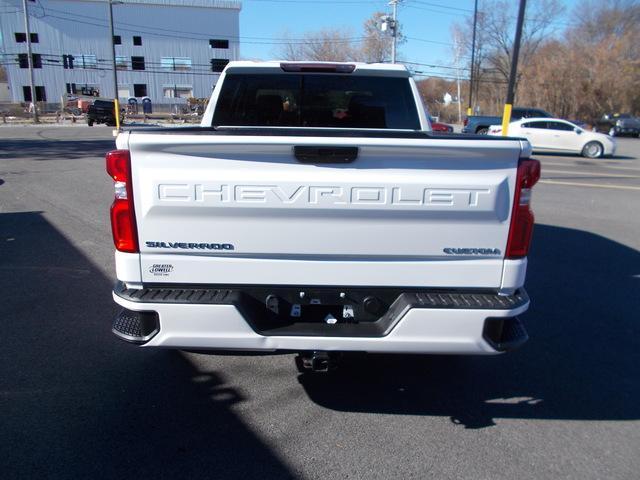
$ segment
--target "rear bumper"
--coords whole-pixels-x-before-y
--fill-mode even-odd
[[[125,309],[114,322],[114,333],[122,339],[147,346],[193,349],[208,349],[258,351],[303,351],[308,350],[407,353],[468,354],[494,354],[515,348],[527,341],[526,333],[517,318],[530,306],[528,297],[523,289],[510,296],[500,296],[486,293],[415,291],[401,293],[382,317],[375,321],[350,324],[299,323],[275,327],[259,318],[261,312],[249,306],[241,291],[230,289],[184,288],[178,286],[132,290],[119,283],[114,290],[113,299]],[[140,340],[132,336],[130,321],[137,312],[143,312],[144,321],[154,318],[156,323],[150,324],[146,331],[139,332]],[[126,331],[118,323],[120,318],[126,318]]]

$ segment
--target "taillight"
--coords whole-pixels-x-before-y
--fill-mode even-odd
[[[466,117],[465,118],[463,121],[463,126],[467,127],[466,126],[468,125],[469,119],[470,118]]]
[[[128,150],[115,150],[107,153],[106,158],[106,168],[107,172],[114,180],[115,197],[111,209],[111,224],[114,243],[116,250],[123,252],[136,253],[139,251],[132,192],[130,155]]]
[[[532,188],[540,178],[541,166],[539,160],[529,159],[520,159],[518,166],[513,209],[506,252],[506,258],[520,258],[526,256],[529,249],[534,223],[534,216],[530,206]]]

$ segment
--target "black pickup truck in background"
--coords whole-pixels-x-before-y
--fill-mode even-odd
[[[640,119],[632,116],[631,114],[626,113],[624,114],[604,114],[601,119],[596,122],[596,131],[613,136],[629,135],[632,136],[640,137]]]
[[[502,123],[502,116],[482,116],[476,115],[465,117],[462,133],[487,134],[489,126],[494,125],[498,125]],[[526,107],[513,107],[511,115],[511,121],[519,120],[522,118],[537,118],[541,117],[548,118],[552,118],[553,115],[541,109]]]
[[[103,123],[109,126],[116,126],[116,122],[114,112],[114,101],[110,100],[95,100],[93,104],[89,106],[86,117],[88,126],[93,126],[94,122],[98,124]],[[121,109],[120,114],[120,123],[122,123],[124,116],[124,109]]]

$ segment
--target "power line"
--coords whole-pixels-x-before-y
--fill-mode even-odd
[[[367,38],[363,36],[353,37],[349,37],[337,40],[326,40],[302,38],[289,38],[285,37],[281,38],[267,37],[235,36],[216,34],[214,38],[227,39],[234,43],[261,44],[271,45],[286,44],[307,44],[336,43],[359,42]],[[156,28],[152,31],[143,29],[147,26],[128,22],[117,21],[115,24],[118,30],[125,31],[143,33],[155,36],[173,38],[198,40],[211,39],[212,35],[207,33],[190,32],[190,36],[179,30]],[[107,28],[107,23],[103,23],[103,18],[68,12],[48,7],[43,16],[54,18],[65,21]],[[94,20],[94,22],[79,20],[69,17],[75,17]],[[173,35],[159,33],[155,30],[177,33]],[[46,13],[46,11],[50,11],[62,14],[63,16]],[[275,41],[250,41],[245,39],[262,40],[277,40]],[[128,25],[136,28],[135,29],[123,27],[120,25]],[[203,37],[198,38],[192,35]]]
[[[407,4],[406,7],[429,12],[460,17],[462,13],[473,13],[473,10],[447,6],[414,0],[417,3],[426,5],[430,5],[437,8],[443,9],[448,11],[437,10],[433,8],[428,8]],[[579,24],[560,20],[554,20],[549,22],[549,24],[561,25],[567,27],[574,27],[579,26]],[[525,22],[534,21],[538,19],[529,17],[530,18],[525,18]],[[510,15],[506,17],[515,20],[517,19],[517,15]],[[478,10],[478,13],[487,13],[480,10]]]
[[[198,75],[201,76],[211,76],[218,75],[222,72],[216,72],[204,69],[191,69],[183,71],[177,70],[170,70],[170,71],[162,69],[158,70],[149,69],[145,68],[144,70],[133,69],[129,67],[125,68],[118,67],[118,72],[128,71],[132,72],[158,74]],[[67,72],[72,72],[101,71],[108,72],[113,70],[110,66],[105,67],[99,66],[94,67],[87,67],[81,68],[65,69]],[[46,67],[64,68],[64,66],[60,64],[45,64]],[[19,65],[19,62],[5,62],[1,65]]]
[[[307,38],[281,38],[283,39],[272,38],[271,41],[251,41],[245,39],[267,40],[267,37],[245,37],[222,35],[216,35],[217,37],[226,38],[234,42],[240,43],[242,37],[242,43],[252,44],[273,45],[307,45],[359,43],[364,41],[368,38],[363,36],[357,37],[350,37],[334,40]],[[180,33],[179,35],[174,35],[162,33],[155,31],[144,30],[142,25],[126,22],[117,22],[118,30],[147,34],[161,37],[198,40],[209,38],[212,35],[205,33],[190,32],[190,35],[186,35],[176,30],[157,28],[157,30]],[[103,23],[101,18],[79,14],[74,14],[52,8],[45,9],[43,6],[43,16],[47,16],[69,22],[79,23],[107,28],[107,25]],[[452,43],[414,37],[404,36],[409,40],[438,45],[449,46],[453,46]],[[432,68],[440,68],[453,69],[456,67],[440,66],[428,64],[420,64],[420,66],[424,66]],[[67,17],[78,17],[97,21],[99,23],[74,19]],[[423,4],[427,4],[441,7],[441,5],[428,2],[417,2]],[[53,15],[46,11],[58,12],[65,16]],[[272,1],[287,2],[290,0],[264,0],[265,2]],[[131,29],[122,27],[123,24],[137,28]],[[194,37],[193,35],[201,35],[203,38]],[[376,3],[363,1],[357,3]],[[457,10],[465,10],[452,7],[450,8]]]
[[[289,42],[292,41],[307,41],[307,38],[272,37],[234,36],[230,35],[216,34],[215,38],[234,40],[242,40],[246,43],[245,39],[256,40],[276,40]],[[117,21],[114,23],[119,30],[132,31],[139,31],[140,28],[149,27],[145,25],[121,21]],[[73,13],[48,7],[47,10],[73,17],[78,17],[102,22],[104,20],[100,17],[90,16],[77,13]],[[184,34],[184,30],[176,30],[157,27],[154,27],[154,32],[150,32],[155,34],[155,30],[176,33],[176,38],[186,38],[197,39]],[[212,34],[208,33],[188,32],[192,35],[200,36],[204,39],[211,39]],[[118,27],[120,25],[127,25],[137,28],[133,30]],[[55,15],[45,14],[45,16],[62,19]],[[69,17],[63,19],[70,21]],[[349,37],[352,38],[363,38],[361,37]],[[99,26],[107,26],[101,24]]]
[[[117,71],[126,72],[136,72],[144,74],[165,74],[208,76],[220,75],[220,72],[215,72],[202,68],[192,68],[183,71],[179,70],[158,69],[157,67],[147,68],[143,70],[134,69],[129,66],[125,68],[121,66]],[[64,69],[70,72],[99,71],[103,71],[107,72],[112,70],[107,59],[99,59],[95,67]],[[444,72],[425,72],[421,70],[412,70],[413,75],[417,77],[434,78],[440,78],[455,81],[457,77],[448,74]],[[503,80],[480,79],[480,83],[497,84],[506,84],[507,82]],[[456,68],[454,67],[421,64],[417,62],[403,62],[403,63],[428,66],[439,69],[446,68]],[[64,65],[56,62],[43,64],[43,67],[51,67],[64,68]],[[0,64],[5,65],[20,65],[17,61],[9,62],[3,61]],[[145,62],[145,65],[161,65],[160,62]],[[200,64],[196,64],[202,67],[210,67],[210,65]],[[460,80],[469,81],[467,77]],[[48,54],[50,57],[54,54]],[[4,54],[8,56],[12,54]]]
[[[419,77],[432,78],[436,78],[445,79],[453,82],[457,80],[457,77],[444,74],[430,73],[423,72],[418,70],[412,72],[414,76]],[[493,84],[503,84],[505,85],[509,83],[505,80],[497,79],[493,80],[491,79],[480,79],[476,80],[480,83]],[[469,81],[469,78],[464,77],[459,80],[465,81]]]
[[[407,61],[403,61],[400,63],[406,64],[422,66],[439,69],[463,70],[470,70],[470,68],[466,67],[458,67],[442,65],[428,64],[416,62]]]
[[[246,1],[260,3],[266,3],[309,4],[324,4],[347,5],[347,6],[354,5],[358,5],[365,4],[372,5],[374,4],[387,3],[382,0],[243,0]]]
[[[432,40],[417,38],[416,37],[404,36],[404,38],[411,40],[427,43],[436,44],[436,45],[453,46],[453,44],[452,43],[436,41]]]
[[[37,53],[34,55],[39,55],[44,65],[51,66],[60,66],[63,62],[63,56],[67,54]],[[436,69],[459,70],[471,70],[467,67],[455,67],[446,65],[430,64],[403,60],[398,63],[402,64],[413,65]],[[145,65],[158,65],[165,69],[166,74],[177,70],[168,67],[166,62],[158,62],[145,59]],[[20,55],[27,55],[22,52],[0,53],[0,57],[13,57],[17,59]],[[96,67],[76,66],[73,68],[66,68],[66,70],[87,70],[96,69]],[[110,59],[96,58],[95,61],[96,65],[101,64],[110,64]],[[189,68],[196,67],[211,67],[210,63],[200,64],[202,63],[191,63]],[[117,55],[118,58],[124,58],[128,64],[131,55]],[[162,58],[173,59],[190,58],[190,57],[167,56]],[[7,65],[19,65],[18,60],[3,64]],[[122,63],[118,66],[118,70],[123,70]],[[231,61],[231,59],[221,58],[217,58],[217,60],[227,60]],[[91,55],[76,54],[80,57],[82,56],[87,57]],[[88,62],[85,58],[84,63]]]
[[[458,17],[460,16],[460,12],[455,13],[453,12],[437,10],[430,8],[421,7],[413,5],[408,4],[404,7],[411,8],[417,10],[425,11],[447,15],[450,15]]]
[[[335,40],[310,39],[303,41],[290,41],[284,39],[280,41],[271,42],[265,41],[248,41],[244,40],[240,42],[239,36],[237,40],[229,40],[234,43],[253,44],[276,45],[291,45],[326,44],[335,44],[358,43],[363,41],[368,37],[348,37],[343,39]],[[204,38],[200,38],[187,35],[174,35],[142,30],[140,28],[132,29],[118,27],[117,30],[135,32],[160,37],[184,39],[199,40],[204,40]],[[97,23],[79,20],[53,15],[47,15],[47,16],[70,22],[79,23],[106,28],[106,24]]]
[[[319,44],[336,44],[357,43],[365,41],[368,37],[363,36],[355,37],[349,37],[337,40],[315,39],[291,39],[283,38],[276,41],[249,41],[243,40],[240,43],[240,38],[266,38],[264,37],[237,37],[217,35],[218,37],[238,40],[229,40],[235,43],[262,44],[271,45],[288,45],[292,44],[296,45]],[[140,28],[130,29],[118,27],[118,30],[150,34],[150,35],[171,38],[198,40],[203,40],[206,38],[199,38],[187,35],[174,35],[166,34],[150,31],[140,30]],[[80,23],[94,26],[107,27],[106,24],[91,22],[53,15],[47,14],[47,16],[70,22]],[[421,42],[449,46],[454,46],[450,43],[437,41],[414,37],[405,36],[404,38]],[[69,14],[67,15],[79,16],[86,18],[97,18],[76,14]],[[202,36],[211,37],[207,34],[197,34]],[[123,22],[116,22],[117,25]],[[136,24],[130,24],[129,25],[136,26]],[[173,31],[167,29],[161,30]]]
[[[463,70],[470,70],[470,67],[457,67],[445,65],[423,63],[410,61],[401,61],[400,63],[405,64],[421,66],[438,69]],[[37,53],[42,57],[42,61],[58,63],[64,54],[47,53]],[[0,56],[17,56],[25,53],[22,52],[17,52],[13,53],[0,53]],[[145,60],[145,64],[156,65],[166,65],[166,63],[153,61],[149,61]],[[109,59],[96,58],[96,63],[110,63]],[[191,66],[198,66],[209,67],[210,63],[200,64],[192,63]],[[161,57],[164,58],[173,58],[178,59],[184,57],[173,56]],[[121,55],[117,57],[123,57],[128,58],[130,55]],[[69,70],[81,69],[80,67]]]
[[[62,59],[66,54],[39,53],[34,54],[39,55],[44,62],[61,63]],[[95,64],[107,64],[111,65],[111,59],[95,58]],[[17,57],[20,55],[27,55],[22,52],[16,53],[0,53],[0,56],[11,57]],[[161,61],[160,62],[145,60],[145,65],[159,65],[164,66],[167,64]],[[85,55],[77,53],[78,57],[73,60],[79,60],[83,57],[85,57],[84,62],[87,63],[87,57],[94,56],[89,54]],[[197,66],[210,67],[210,63],[198,64],[191,63],[190,66]],[[189,58],[189,57],[166,56],[160,58],[174,59]],[[93,67],[79,67],[67,68],[69,70],[77,70],[93,68]],[[130,55],[117,55],[116,58],[124,58],[128,59]],[[219,58],[215,60],[231,60],[229,59],[225,59]]]
[[[351,42],[360,42],[366,40],[365,36],[348,37],[340,40],[323,40],[310,38],[264,37],[238,36],[220,35],[216,34],[217,38],[227,39],[237,43],[276,45],[299,44],[314,44],[335,43],[339,44]],[[146,26],[128,22],[116,21],[115,24],[118,30],[145,33],[152,35],[171,38],[186,38],[196,40],[201,40],[193,35],[202,36],[202,39],[210,39],[212,34],[204,33],[190,32],[190,35],[186,35],[179,30],[166,29],[162,28],[154,28],[154,30],[159,30],[167,32],[173,32],[178,35],[161,34],[155,31],[143,30]],[[69,18],[67,16],[84,18],[101,22],[102,18],[74,13],[70,13],[49,7],[45,10],[61,13],[67,17],[62,17],[45,13],[45,16],[71,22],[71,21],[95,26],[107,27],[106,23],[101,23],[85,22]],[[449,46],[453,46],[453,43],[436,41],[420,38],[404,36],[408,39],[428,43]],[[128,25],[137,28],[133,29],[123,28],[119,25]],[[290,0],[263,0],[266,1],[280,1],[287,2]],[[250,41],[245,39],[256,40],[262,41]]]
[[[449,5],[445,5],[436,3],[427,2],[420,0],[412,0],[413,3],[417,3],[423,5],[424,5],[441,8],[445,9],[461,11],[466,12],[473,12],[473,9],[461,8],[457,7],[453,7]]]

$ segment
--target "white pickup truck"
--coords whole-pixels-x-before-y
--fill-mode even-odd
[[[301,352],[299,366],[318,370],[330,367],[333,352],[377,352],[465,354],[495,354],[520,346],[528,337],[518,317],[528,308],[529,300],[523,286],[534,219],[530,209],[531,189],[540,176],[540,162],[529,158],[532,150],[525,139],[463,135],[434,135],[412,76],[403,66],[383,64],[231,62],[220,77],[199,127],[146,129],[119,133],[116,150],[106,154],[107,171],[115,182],[115,199],[111,210],[117,277],[113,298],[123,309],[112,326],[119,338],[148,347],[168,347],[197,350],[288,351]]]

